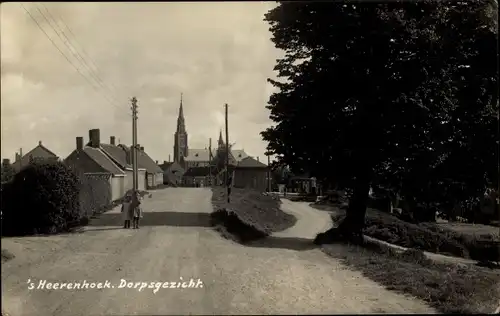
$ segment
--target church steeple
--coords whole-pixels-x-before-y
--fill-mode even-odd
[[[220,133],[218,143],[219,148],[220,148],[224,147],[224,143],[222,135],[222,129],[220,129]]]
[[[179,113],[177,121],[177,126],[174,138],[174,162],[182,162],[182,158],[188,156],[188,137],[185,125],[185,121],[183,111],[183,95],[181,92],[181,96],[179,109]]]
[[[185,127],[185,121],[183,111],[183,93],[181,93],[181,97],[180,101],[179,112],[177,122],[177,132],[186,132]]]

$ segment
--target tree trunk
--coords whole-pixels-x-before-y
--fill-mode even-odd
[[[360,168],[358,171],[352,196],[349,202],[349,205],[346,213],[346,217],[339,226],[340,233],[346,237],[354,236],[356,237],[361,236],[365,223],[365,218],[372,173],[368,168]]]

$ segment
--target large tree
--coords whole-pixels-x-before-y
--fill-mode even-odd
[[[280,90],[271,96],[267,108],[271,110],[271,119],[277,124],[261,133],[268,144],[268,150],[295,171],[306,171],[327,183],[347,188],[353,191],[345,220],[339,227],[344,234],[359,233],[363,226],[370,184],[375,183],[398,191],[410,200],[427,198],[430,192],[437,193],[433,200],[451,196],[460,200],[477,193],[498,176],[494,162],[497,157],[494,134],[498,118],[493,115],[498,110],[497,79],[497,49],[496,18],[491,18],[496,2],[476,0],[464,2],[425,1],[385,3],[283,2],[266,14],[265,20],[271,24],[272,42],[286,54],[276,65],[278,80],[268,80]]]

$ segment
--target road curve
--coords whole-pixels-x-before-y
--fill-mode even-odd
[[[154,192],[152,198],[144,200],[145,215],[140,230],[123,230],[118,208],[93,221],[83,233],[48,237],[4,238],[1,246],[14,252],[16,258],[2,265],[2,311],[9,315],[72,315],[243,314],[290,314],[375,313],[434,313],[434,311],[418,300],[387,291],[379,285],[363,277],[359,272],[351,271],[339,262],[312,248],[310,240],[320,227],[319,221],[307,222],[311,215],[318,220],[321,215],[307,214],[307,208],[284,200],[283,209],[300,217],[296,227],[249,246],[242,246],[223,239],[209,228],[209,214],[211,210],[211,193],[209,189],[197,188],[172,188]],[[65,283],[78,282],[109,282],[110,288],[94,289],[28,290],[28,280],[38,286],[40,281]],[[144,288],[120,288],[121,282],[161,282],[179,281],[181,276],[184,281],[201,279],[204,287],[192,288]]]

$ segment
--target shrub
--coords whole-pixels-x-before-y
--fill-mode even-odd
[[[81,221],[79,202],[79,179],[69,168],[60,162],[37,162],[29,165],[15,175],[12,181],[3,187],[2,205],[3,217],[3,235],[26,235],[44,233],[55,233],[67,230]]]
[[[223,208],[216,211],[211,214],[211,224],[216,227],[216,229],[223,233],[226,237],[234,240],[238,242],[244,243],[263,238],[269,235],[270,231],[264,227],[253,221],[248,217],[242,216],[230,209]]]
[[[215,210],[211,215],[212,225],[224,235],[239,242],[246,242],[262,238],[267,236],[273,232],[281,231],[294,225],[296,221],[295,217],[280,210],[280,206],[281,202],[279,198],[273,195],[263,194],[257,191],[233,188],[231,195],[231,203],[227,203],[225,192],[223,188],[212,188],[212,200]],[[234,238],[226,235],[235,235]]]
[[[8,261],[14,258],[15,256],[7,250],[5,249],[1,249],[1,263],[3,263]]]

